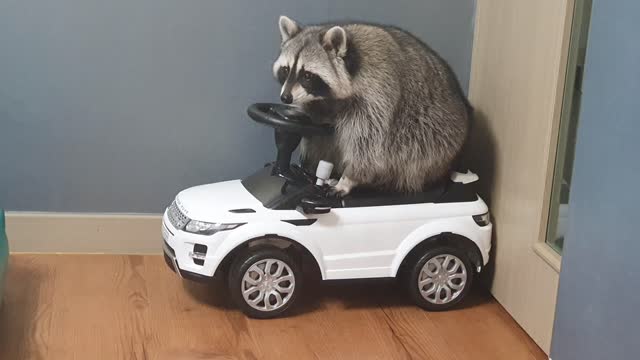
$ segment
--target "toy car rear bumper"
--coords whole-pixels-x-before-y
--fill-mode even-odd
[[[487,264],[489,260],[491,247],[492,247],[491,241],[492,237],[493,224],[491,223],[481,228],[480,229],[480,238],[478,242],[482,257],[483,261],[483,266]]]

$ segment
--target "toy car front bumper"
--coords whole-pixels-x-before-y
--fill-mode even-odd
[[[164,260],[167,265],[172,271],[176,273],[182,278],[193,281],[200,282],[209,282],[213,280],[213,277],[211,277],[191,272],[183,270],[179,268],[175,257],[169,254],[165,250],[164,256]]]
[[[163,248],[165,262],[170,269],[181,277],[189,280],[201,282],[208,282],[213,280],[214,276],[209,274],[214,274],[213,262],[206,261],[201,265],[196,264],[188,254],[186,247],[189,245],[193,248],[192,235],[184,235],[187,239],[183,239],[180,235],[183,233],[172,227],[166,218],[166,213],[164,214],[162,226]]]

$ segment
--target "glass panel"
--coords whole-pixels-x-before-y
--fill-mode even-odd
[[[580,102],[582,93],[581,88],[587,42],[592,0],[576,0],[575,13],[573,21],[570,47],[568,59],[568,65],[557,149],[546,242],[561,255],[567,226],[567,219],[576,135],[579,117]]]

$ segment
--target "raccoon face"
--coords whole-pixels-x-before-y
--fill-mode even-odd
[[[294,21],[284,16],[280,16],[279,25],[282,41],[280,54],[273,66],[274,75],[281,85],[281,101],[287,104],[303,105],[311,101],[325,99],[339,99],[349,97],[351,93],[351,79],[352,75],[348,70],[347,57],[348,53],[347,34],[344,28],[336,26],[330,28],[317,26],[311,26],[303,28]]]

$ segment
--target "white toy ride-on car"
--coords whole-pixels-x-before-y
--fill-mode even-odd
[[[472,173],[453,173],[451,179],[424,192],[410,194],[357,191],[341,198],[329,195],[329,186],[324,184],[332,169],[319,166],[317,176],[305,172],[300,166],[290,165],[291,155],[303,136],[321,136],[331,134],[332,128],[311,123],[307,115],[292,107],[278,104],[254,104],[247,110],[252,119],[275,128],[278,153],[277,160],[243,179],[198,186],[181,191],[164,213],[162,227],[165,260],[170,268],[182,277],[191,280],[206,281],[218,276],[226,276],[230,294],[239,308],[251,317],[270,318],[280,315],[292,307],[303,288],[302,259],[310,259],[315,263],[322,279],[345,279],[401,277],[412,300],[422,308],[435,311],[448,309],[461,302],[469,290],[474,278],[488,261],[491,244],[492,227],[487,206],[474,190],[476,175]]]

